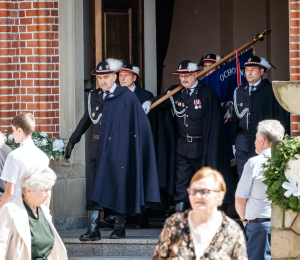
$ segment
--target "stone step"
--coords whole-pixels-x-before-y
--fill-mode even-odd
[[[90,259],[103,259],[107,257],[111,259],[116,257],[119,259],[147,259],[153,257],[155,247],[158,242],[158,237],[162,229],[142,229],[138,230],[130,228],[126,230],[126,238],[122,239],[110,239],[109,236],[112,230],[108,228],[104,229],[101,229],[101,233],[102,239],[98,241],[86,242],[82,242],[78,239],[81,234],[85,233],[86,230],[79,230],[61,231],[59,233],[66,247],[69,257],[80,257],[81,260],[88,256],[93,258],[87,258]]]
[[[69,256],[68,259],[73,260],[150,260],[154,257],[138,256]]]

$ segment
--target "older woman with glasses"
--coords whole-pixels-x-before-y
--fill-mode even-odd
[[[188,188],[189,198],[191,204],[192,210],[187,210],[181,213],[176,213],[167,219],[159,238],[159,242],[156,247],[153,259],[188,259],[203,260],[220,259],[225,260],[230,259],[247,260],[246,247],[242,230],[237,223],[218,210],[218,206],[221,206],[224,197],[226,192],[226,186],[223,177],[219,172],[208,167],[204,167],[194,175]]]
[[[33,260],[50,259],[63,260],[68,259],[65,247],[52,223],[52,218],[47,207],[43,204],[51,193],[51,189],[54,185],[56,180],[56,174],[49,168],[43,171],[34,171],[25,173],[20,180],[20,186],[23,193],[11,201],[3,206],[0,210],[0,260],[4,259],[23,260]]]

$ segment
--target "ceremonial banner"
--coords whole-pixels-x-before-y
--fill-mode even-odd
[[[225,65],[218,69],[208,76],[201,80],[206,84],[214,88],[217,92],[221,102],[222,110],[223,108],[224,120],[228,143],[228,148],[230,152],[230,159],[234,158],[232,151],[231,132],[231,127],[233,108],[233,95],[234,91],[238,86],[237,67],[237,63],[236,58]],[[253,48],[244,53],[239,56],[239,64],[243,65],[253,54]],[[241,84],[246,84],[247,82],[244,71],[239,68],[240,72]]]

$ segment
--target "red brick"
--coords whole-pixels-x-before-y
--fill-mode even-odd
[[[22,48],[21,50],[21,54],[24,55],[32,55],[32,49],[30,48]]]
[[[300,12],[290,12],[290,18],[300,18]]]
[[[21,109],[25,110],[26,108],[26,103],[20,103],[21,107]]]
[[[300,134],[299,132],[292,132],[292,136],[299,136]]]
[[[14,86],[15,84],[15,80],[0,80],[0,86],[3,87],[5,86],[6,87]]]
[[[21,63],[25,63],[26,62],[26,58],[24,57],[20,57],[20,61]]]
[[[52,109],[59,109],[59,103],[52,103]]]
[[[4,126],[9,125],[11,125],[11,119],[0,119],[0,125]]]
[[[27,30],[28,32],[32,31],[32,32],[34,31],[39,32],[46,31],[50,31],[51,29],[50,30],[50,25],[33,25],[31,26],[27,26]]]
[[[59,118],[52,118],[52,124],[59,124]]]
[[[300,64],[300,60],[290,60],[290,66],[299,66]]]
[[[12,78],[12,73],[8,72],[0,72],[0,79],[8,78]]]
[[[13,57],[13,62],[15,63],[19,63],[19,57]]]
[[[35,64],[34,66],[34,70],[54,70],[54,64]]]
[[[55,70],[59,70],[59,64],[56,64],[55,66]]]
[[[39,78],[40,76],[38,72],[28,72],[27,75],[28,78]]]
[[[5,42],[0,42],[0,48],[11,48],[11,42],[3,41]]]
[[[55,18],[55,24],[59,24],[59,18]]]
[[[33,23],[36,24],[51,24],[55,22],[55,19],[52,17],[40,17],[36,18],[33,18]]]
[[[12,26],[12,32],[16,32],[15,33],[19,31],[19,27],[17,26]]]
[[[293,4],[290,4],[290,10],[299,10],[300,8],[299,4],[295,3],[291,3]]]
[[[51,103],[29,103],[28,105],[27,103],[27,108],[31,110],[42,110],[51,109],[52,105],[51,107]]]
[[[19,12],[17,11],[11,11],[11,17],[19,17]],[[18,20],[15,21],[17,25],[18,21]]]
[[[15,36],[12,34],[0,34],[0,40],[14,40]]]
[[[48,133],[50,132],[54,132],[55,130],[55,126],[51,126],[51,125],[49,126],[36,126],[35,129],[37,131],[44,131]]]
[[[53,95],[51,96],[48,95],[44,96],[35,96],[34,98],[34,102],[54,102],[55,99]]]
[[[58,102],[59,102],[59,95],[56,95],[55,97],[55,101]]]
[[[298,28],[290,28],[290,36],[292,34],[296,34],[296,35],[300,34],[300,29]],[[52,27],[53,27],[53,26],[52,25]]]
[[[41,9],[43,10],[27,10],[26,12],[26,16],[49,16],[50,14],[50,10],[45,10]]]
[[[298,124],[292,124],[292,130],[298,130]]]
[[[59,110],[57,110],[56,113],[56,117],[59,117]]]
[[[52,78],[59,78],[59,72],[52,72]]]
[[[3,55],[7,56],[10,55],[15,55],[16,51],[15,53],[15,49],[0,49],[0,56]]]
[[[32,33],[21,33],[20,36],[21,40],[28,40],[32,39]]]
[[[52,45],[52,41],[38,41],[39,45],[39,47],[51,47]]]
[[[13,78],[15,79],[19,79],[19,72],[13,72]],[[19,69],[18,68],[18,70],[19,70]],[[16,82],[16,84],[17,84],[17,83]]]
[[[12,108],[12,104],[8,103],[0,103],[0,110],[11,110]]]
[[[32,64],[21,64],[21,70],[32,70]]]
[[[11,32],[11,26],[0,26],[0,32]]]
[[[10,17],[11,14],[10,11],[6,10],[2,11],[1,9],[0,11],[0,17]]]
[[[52,25],[52,31],[58,31],[59,29],[58,30],[59,26],[57,25]]]
[[[6,118],[11,117],[11,118],[16,116],[16,111],[0,111],[0,117],[2,118]]]
[[[300,42],[300,36],[290,36],[290,42]]]
[[[291,76],[290,80],[293,81],[299,81],[300,79],[299,75],[291,75]]]
[[[299,52],[290,52],[290,58],[299,58],[300,54],[299,56]]]
[[[33,86],[33,80],[21,80],[21,86]]]
[[[39,47],[39,42],[37,41],[27,41],[27,47]]]
[[[52,123],[52,119],[50,118],[37,118],[36,120],[36,124],[39,125],[51,125]]]
[[[20,78],[21,77],[22,78],[26,78],[26,72],[21,72]]]
[[[26,94],[27,93],[27,89],[25,88],[21,88],[20,91],[21,94]],[[19,93],[20,92],[16,93],[19,94]]]
[[[0,91],[0,95],[5,95],[12,94],[12,89],[10,88],[2,88],[1,86]],[[1,83],[2,81],[3,80],[0,81]]]
[[[290,44],[290,50],[300,50],[300,44]]]
[[[300,25],[300,21],[298,20],[290,20],[290,26],[299,26]]]
[[[21,97],[21,101],[24,102],[33,102],[33,96],[31,95],[22,95]]]
[[[40,79],[42,80],[35,80],[34,82],[34,86],[54,86],[55,84],[54,80],[44,80]],[[50,88],[49,93],[51,93],[51,89]]]
[[[20,18],[20,24],[32,24],[32,18]]]
[[[53,33],[49,32],[47,33],[34,33],[34,39],[53,39],[55,38],[55,34]]]
[[[31,2],[22,2],[24,3],[20,3],[20,7],[18,8],[23,9],[31,9]]]
[[[54,49],[52,48],[36,48],[38,49],[34,49],[34,54],[37,55],[53,55],[54,53]]]
[[[52,56],[52,62],[55,63],[59,63],[59,56]]]
[[[21,17],[25,17],[25,11],[24,10],[20,10],[19,13],[19,15],[17,16]]]
[[[51,16],[58,16],[58,10],[51,10]]]
[[[36,111],[35,110],[34,115],[35,118],[40,117],[55,117],[56,115],[55,111]]]
[[[27,58],[27,62],[31,63],[36,62],[40,62],[40,57],[36,56],[28,56]]]
[[[14,24],[14,19],[8,18],[0,18],[0,24],[3,24],[7,25],[12,24],[10,25]]]
[[[3,64],[5,65],[0,65],[0,70],[3,71],[8,71],[17,70],[17,68],[16,64]]]
[[[59,94],[59,88],[52,88],[52,94]]]
[[[300,116],[296,115],[292,115],[292,122],[300,122]]]
[[[20,41],[20,47],[26,47],[26,45],[25,41]]]
[[[290,70],[291,74],[296,74],[300,73],[300,69],[298,68],[291,68]]]
[[[12,3],[0,3],[0,9],[14,9],[14,4]]]
[[[27,88],[27,94],[51,94],[51,88]]]

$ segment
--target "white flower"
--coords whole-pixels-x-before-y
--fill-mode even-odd
[[[8,139],[11,143],[14,139],[13,134],[11,134],[8,136]]]
[[[53,151],[57,151],[62,152],[64,147],[64,143],[63,140],[59,139],[56,139],[53,143]]]
[[[36,146],[39,147],[41,146],[41,142],[36,138],[33,138],[33,141]]]
[[[50,159],[50,160],[54,160],[54,158],[51,154]]]
[[[45,137],[47,137],[47,133],[43,131],[41,133],[40,131],[40,136]]]
[[[287,190],[284,194],[286,197],[290,197],[293,193],[294,196],[299,197],[300,195],[300,188],[299,181],[295,175],[291,175],[289,179],[289,182],[284,182],[282,185],[283,188]]]
[[[42,145],[40,146],[47,146],[48,141],[46,140],[48,139],[43,138],[40,144]]]

